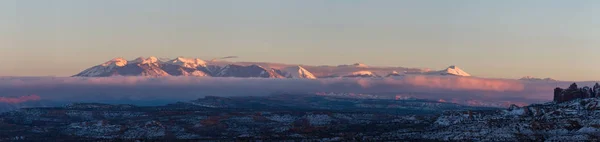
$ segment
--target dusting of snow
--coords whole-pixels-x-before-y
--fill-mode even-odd
[[[291,123],[295,121],[296,121],[297,118],[294,117],[288,114],[284,115],[275,115],[264,117],[270,120],[278,122]]]
[[[231,65],[226,65],[226,66],[222,68],[218,74],[215,75],[217,76],[222,76],[226,74],[231,67]]]
[[[139,57],[134,60],[130,61],[129,60],[129,64],[150,64],[159,63],[159,59],[156,57],[152,56],[147,58],[141,57]]]
[[[390,73],[385,77],[391,77],[402,76],[402,74],[398,73],[400,72],[394,71]]]
[[[151,64],[158,63],[158,58],[153,56],[150,57],[142,61],[141,64]]]
[[[442,75],[447,75],[464,76],[472,76],[458,67],[453,65],[443,70],[437,71],[432,71],[426,72],[427,74]]]
[[[188,72],[183,72],[183,76],[190,76],[203,77],[208,76],[207,74],[201,71],[196,70],[190,73]]]
[[[374,73],[370,71],[359,71],[351,73],[351,75],[374,75]]]
[[[582,133],[593,134],[600,134],[600,129],[592,127],[584,127],[580,129],[576,132]]]
[[[471,75],[459,68],[453,65],[453,66],[448,67],[445,71],[448,75],[449,74],[460,76],[471,76]]]
[[[283,76],[285,76],[289,78],[297,78],[312,79],[316,79],[316,76],[315,76],[310,72],[304,68],[300,66],[295,66],[293,67],[289,67],[284,70],[287,73]]]
[[[85,70],[78,74],[77,76],[89,77],[98,76],[102,74],[103,74],[114,71],[116,69],[124,66],[128,64],[128,61],[123,58],[115,58],[102,64]]]
[[[263,75],[267,73],[268,72],[262,71],[261,71],[260,75]]]
[[[206,62],[200,59],[196,58],[192,59],[190,58],[178,57],[178,58],[171,60],[166,63],[168,63],[172,64],[177,65],[188,68],[196,68],[200,66],[206,66]]]
[[[506,110],[505,115],[510,116],[520,116],[525,114],[525,110],[522,108],[518,108],[520,109],[510,110],[512,111],[507,111]]]
[[[122,58],[118,57],[120,58],[115,58],[109,61],[104,63],[105,64],[101,64],[101,66],[108,67],[110,66],[115,67],[121,67],[127,65],[128,61],[126,59]]]
[[[332,119],[329,115],[321,114],[310,114],[305,116],[305,120],[306,118],[310,124],[310,125],[315,126],[322,126],[331,124],[331,122],[335,119]]]

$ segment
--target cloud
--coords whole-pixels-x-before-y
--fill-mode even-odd
[[[8,103],[13,104],[26,102],[31,101],[37,101],[41,99],[39,96],[35,95],[26,95],[28,96],[12,97],[0,97],[0,103]]]
[[[156,78],[138,77],[81,78],[75,77],[0,77],[0,97],[28,94],[37,94],[46,101],[59,102],[88,102],[111,103],[128,103],[142,105],[159,105],[181,101],[187,101],[210,95],[215,96],[260,96],[269,95],[275,92],[305,93],[312,92],[341,92],[364,93],[380,95],[397,95],[436,100],[443,100],[465,104],[506,103],[519,103],[524,104],[545,102],[552,99],[552,88],[559,86],[564,87],[568,86],[569,82],[526,82],[515,80],[478,78],[473,77],[429,76],[416,75],[393,78],[338,78],[310,80],[306,79],[275,79],[253,78],[179,77],[160,77]],[[12,99],[5,99],[9,102],[21,103]]]
[[[210,60],[211,62],[213,61],[220,60],[229,59],[240,58],[237,56],[227,56],[225,57],[215,58]]]
[[[515,80],[492,79],[488,79],[469,77],[441,76],[408,76],[400,79],[396,78],[386,78],[382,80],[372,79],[367,80],[363,79],[358,80],[358,84],[364,88],[368,88],[378,86],[399,87],[404,87],[408,89],[426,89],[449,90],[454,90],[458,91],[462,90],[469,91],[494,91],[498,92],[505,91],[522,91],[525,89],[525,85],[519,81]]]
[[[521,82],[512,80],[487,79],[476,78],[468,77],[438,77],[418,76],[414,76],[416,77],[407,78],[406,82],[408,82],[417,86],[426,86],[430,88],[434,88],[449,89],[453,90],[457,89],[468,90],[473,90],[496,91],[520,91],[524,90],[524,86]]]
[[[219,58],[220,59],[225,59],[236,58],[240,58],[237,56],[228,56]]]

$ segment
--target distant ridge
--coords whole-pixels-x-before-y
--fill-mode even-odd
[[[140,57],[133,60],[127,60],[121,57],[112,59],[99,65],[84,70],[72,77],[100,77],[123,76],[146,76],[150,77],[173,76],[215,77],[230,77],[253,78],[286,78],[309,79],[338,77],[351,78],[361,77],[376,78],[402,76],[406,74],[439,75],[470,76],[471,75],[456,66],[452,66],[440,71],[428,71],[414,68],[392,67],[371,67],[361,63],[357,63],[349,65],[327,66],[292,65],[276,63],[256,62],[231,62],[214,60],[208,62],[203,59],[179,57],[172,59],[151,56],[146,58]]]
[[[449,75],[458,76],[462,76],[466,77],[471,76],[470,74],[464,71],[460,68],[454,65],[452,65],[443,70],[435,71],[426,72],[426,74],[435,75]]]
[[[526,76],[521,78],[518,80],[529,81],[558,81],[558,80],[550,78],[539,78],[528,76]]]

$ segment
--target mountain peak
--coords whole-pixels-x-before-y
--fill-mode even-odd
[[[147,60],[154,61],[158,61],[158,58],[154,56],[151,56],[147,58]]]
[[[145,59],[142,58],[141,62],[139,63],[144,64],[150,64],[157,63],[159,61],[157,57],[151,56]]]
[[[284,71],[285,71],[285,75],[283,76],[290,78],[299,78],[312,79],[316,79],[317,77],[315,76],[310,72],[301,66],[299,64],[298,66],[294,66],[286,68]]]
[[[464,76],[471,76],[470,74],[464,71],[458,67],[454,65],[452,65],[443,70],[438,71],[428,72],[428,74],[434,74],[443,75],[447,75]]]
[[[373,75],[373,72],[369,71],[356,71],[358,72],[354,72],[350,75]]]
[[[386,76],[386,77],[397,76],[402,76],[399,72],[395,71],[393,71]]]
[[[520,80],[535,81],[557,81],[557,80],[550,78],[538,78],[530,76],[526,76],[519,79]]]
[[[100,66],[116,66],[121,67],[127,65],[128,61],[125,59],[121,57],[118,57],[106,62]]]
[[[362,70],[364,71],[359,71],[353,72],[350,74],[343,77],[380,77],[374,73],[370,71]]]
[[[361,63],[356,63],[354,64],[353,65],[353,66],[360,67],[368,67],[368,65]]]
[[[442,74],[456,75],[459,76],[472,76],[458,67],[454,65],[452,65],[447,68],[448,69],[443,70]]]
[[[131,61],[129,62],[131,63],[140,63],[144,61],[146,59],[143,57],[139,57]]]
[[[178,58],[168,61],[168,63],[178,65],[189,68],[196,68],[200,66],[205,66],[206,64],[206,62],[202,60],[197,58],[193,58],[177,57]]]
[[[76,76],[151,76],[168,74],[174,76],[201,76],[224,77],[248,77],[283,78],[306,78],[313,79],[318,77],[322,78],[339,77],[385,77],[379,75],[394,76],[402,76],[406,74],[441,75],[471,76],[456,65],[448,66],[445,70],[431,71],[412,71],[396,67],[370,67],[362,63],[357,63],[335,66],[308,66],[272,63],[254,62],[209,62],[196,58],[188,58],[181,56],[168,59],[151,56],[149,57],[140,57],[134,60],[126,60],[123,58],[115,58],[103,64],[85,70]]]
[[[123,60],[127,60],[122,57],[116,57],[118,58],[114,58],[110,61],[116,61]]]

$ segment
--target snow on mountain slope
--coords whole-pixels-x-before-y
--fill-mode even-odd
[[[445,73],[450,75],[465,76],[471,76],[471,75],[459,68],[453,65],[454,66],[451,66],[444,70],[442,70],[446,72]]]
[[[374,73],[370,71],[356,71],[358,72],[354,72],[349,75],[374,75]]]
[[[195,58],[195,59],[186,58],[182,57],[178,57],[178,58],[168,61],[167,63],[177,65],[188,68],[196,68],[202,66],[206,66],[206,62],[200,59]]]
[[[402,74],[398,73],[400,72],[394,71],[385,76],[387,77],[400,76],[402,76]]]
[[[130,62],[137,64],[159,64],[161,63],[157,57],[151,56],[147,58],[140,57]]]
[[[374,73],[370,71],[362,70],[364,71],[360,71],[354,72],[348,75],[342,76],[345,77],[380,77]]]
[[[453,65],[443,70],[430,72],[426,72],[426,74],[437,75],[447,75],[464,76],[471,76],[470,74],[464,71],[458,67]]]
[[[403,73],[409,74],[413,73],[419,73],[426,72],[422,69],[418,68],[393,67],[379,66],[368,66],[364,64],[358,63],[357,64],[343,65],[300,65],[305,69],[311,72],[315,77],[320,78],[324,78],[339,77],[350,74],[358,71],[367,70],[379,75],[379,74],[384,75],[391,73],[389,72],[397,71]],[[208,66],[213,66],[224,67],[227,65],[232,64],[244,66],[259,65],[265,68],[270,68],[284,70],[289,67],[294,67],[299,65],[297,64],[290,64],[267,62],[234,62],[219,60],[215,61],[207,61]]]
[[[126,59],[122,58],[115,58],[111,60],[107,62],[106,62],[100,66],[104,66],[106,67],[110,66],[121,67],[127,65],[128,61]]]
[[[73,76],[80,77],[98,77],[121,76],[168,76],[170,75],[163,70],[159,68],[162,66],[156,57],[150,57],[145,59],[141,57],[135,60],[131,61],[127,61],[122,58],[116,58],[103,64],[87,69],[78,74]]]
[[[111,60],[104,63],[85,70],[74,76],[87,77],[106,76],[112,76],[110,75],[117,71],[115,70],[118,68],[126,66],[128,63],[128,61],[123,58],[115,58]]]
[[[244,66],[231,64],[226,66],[221,69],[219,73],[215,74],[215,77],[249,77],[268,78],[285,78],[274,70],[275,69],[268,69],[261,66],[257,65]]]
[[[284,76],[290,78],[298,78],[310,79],[314,79],[318,78],[316,77],[310,72],[304,68],[300,66],[295,66],[293,67],[289,67],[284,69],[284,73],[281,74]]]
[[[521,78],[518,80],[529,81],[559,81],[551,78],[539,78],[528,76],[526,76]]]
[[[164,76],[170,76],[168,73],[161,69],[162,64],[159,62],[158,58],[154,57],[150,57],[144,60],[140,63],[136,65],[129,65],[127,66],[131,66],[135,72],[130,72],[130,70],[126,70],[129,68],[120,68],[119,72],[126,71],[132,73],[133,76],[151,76],[155,77]],[[142,70],[140,71],[135,68],[139,68]],[[137,72],[138,70],[139,72],[139,73]]]
[[[451,66],[444,70],[438,71],[424,71],[423,69],[396,67],[371,67],[361,63],[357,63],[349,65],[329,66],[314,66],[304,65],[302,66],[276,63],[256,62],[249,62],[205,61],[200,59],[179,57],[174,59],[151,57],[146,58],[140,57],[134,60],[128,61],[122,58],[116,58],[104,63],[85,70],[74,76],[85,77],[131,76],[192,76],[231,77],[250,77],[273,78],[306,78],[311,79],[320,78],[343,77],[383,77],[379,74],[386,75],[385,77],[396,76],[401,76],[405,74],[428,75],[444,75],[471,76],[456,66]]]
[[[600,127],[600,110],[597,106],[600,102],[599,98],[586,98],[560,103],[552,102],[541,104],[534,104],[522,107],[512,106],[508,109],[504,110],[488,110],[448,111],[437,117],[435,121],[428,129],[433,131],[423,131],[416,133],[412,132],[404,133],[389,133],[397,139],[418,139],[438,141],[470,141],[474,140],[479,141],[597,141],[597,137],[600,132],[599,125]]]
[[[210,76],[204,71],[200,70],[197,68],[190,68],[185,66],[172,64],[165,64],[161,66],[161,69],[168,73],[169,75],[176,76],[194,76],[199,77]]]

